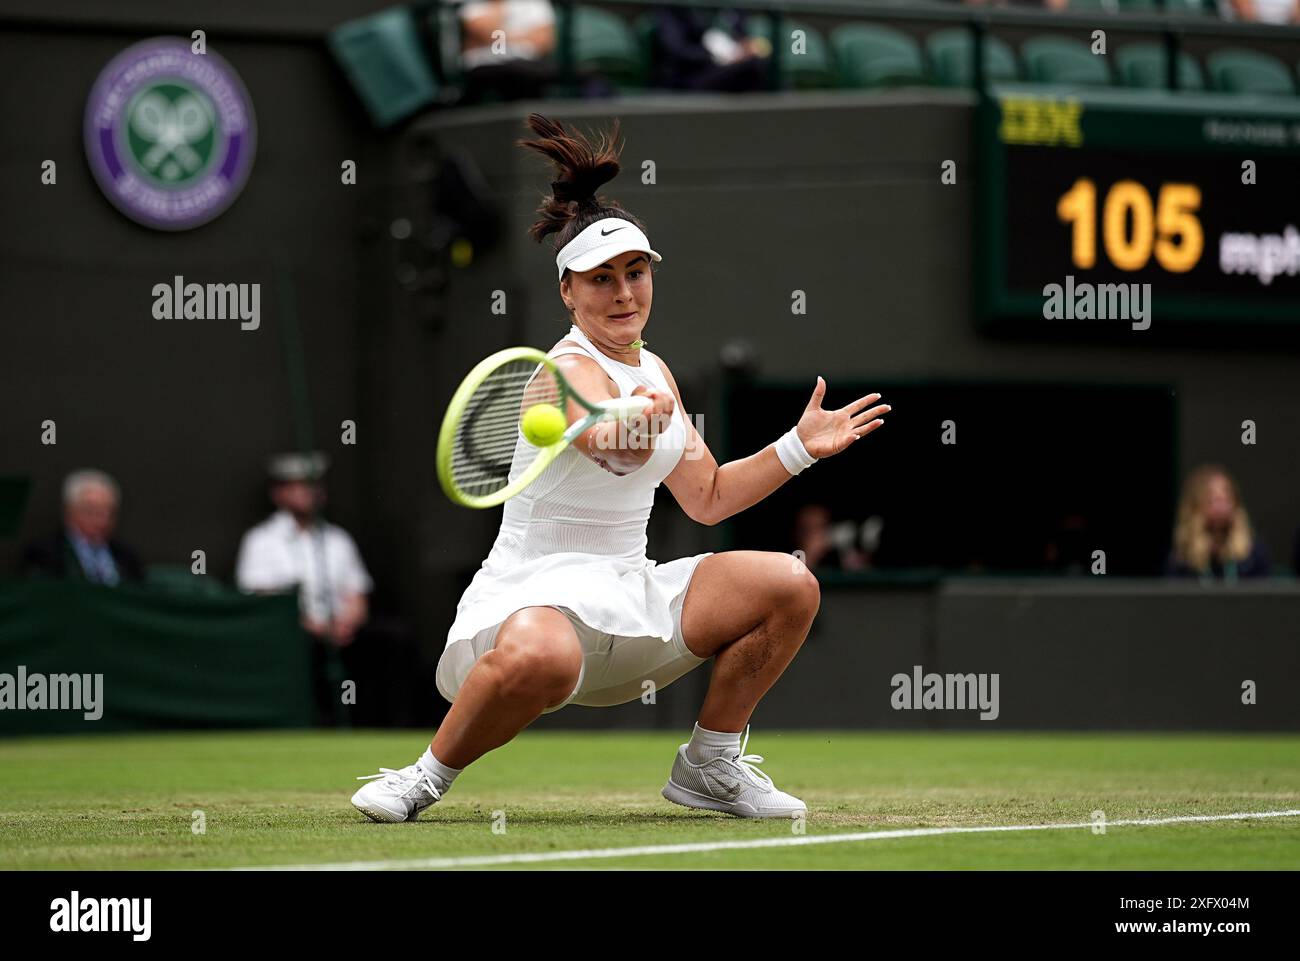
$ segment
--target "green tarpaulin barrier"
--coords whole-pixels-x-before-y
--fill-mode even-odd
[[[248,596],[229,591],[213,595],[187,595],[134,586],[108,587],[65,580],[0,580],[0,735],[180,728],[231,728],[308,726],[313,718],[308,638],[299,625],[296,596]],[[84,707],[96,688],[95,675],[102,675],[98,711]],[[82,704],[82,709],[50,709],[54,702]],[[86,690],[76,692],[69,675],[80,675]],[[48,706],[31,710],[39,694]]]

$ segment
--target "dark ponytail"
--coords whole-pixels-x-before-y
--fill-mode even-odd
[[[529,228],[528,237],[540,243],[548,234],[557,234],[552,248],[557,252],[592,223],[610,217],[619,217],[633,223],[644,232],[644,225],[616,202],[597,196],[598,189],[617,175],[620,169],[618,157],[622,145],[617,145],[620,123],[615,117],[612,130],[595,144],[580,134],[567,132],[561,124],[534,113],[527,116],[527,126],[542,138],[538,140],[517,140],[516,144],[536,151],[554,162],[557,178],[551,182],[552,195],[545,197],[536,212],[542,217]]]

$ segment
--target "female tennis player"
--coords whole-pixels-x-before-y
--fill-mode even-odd
[[[683,410],[681,395],[668,365],[641,341],[653,304],[652,262],[662,261],[637,218],[595,192],[618,173],[618,120],[598,144],[534,113],[526,123],[542,139],[517,142],[553,160],[559,173],[529,235],[538,242],[554,232],[560,295],[573,326],[549,353],[575,391],[591,400],[643,395],[651,404],[628,424],[607,420],[582,433],[527,488],[506,501],[497,540],[458,605],[437,670],[437,686],[453,706],[421,758],[402,770],[382,768],[351,799],[361,813],[384,823],[412,820],[444,796],[464,767],[509,741],[538,717],[572,704],[598,707],[626,703],[667,685],[712,658],[710,685],[689,742],[679,746],[663,796],[676,804],[746,817],[788,817],[807,808],[802,800],[779,790],[746,751],[750,715],[802,645],[820,604],[819,583],[804,566],[785,553],[756,551],[709,552],[660,564],[646,558],[646,530],[656,487],[665,482],[687,516],[712,526],[761,500],[816,461],[838,453],[883,424],[877,393],[834,411],[821,408],[826,386],[821,376],[797,424],[760,452],[719,466]],[[569,401],[569,424],[587,413]]]

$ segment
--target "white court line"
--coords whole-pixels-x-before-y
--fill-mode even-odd
[[[704,852],[727,850],[769,848],[962,834],[1094,828],[1094,822],[1059,824],[924,828],[814,836],[799,836],[736,841],[722,841],[598,849],[474,856],[387,860],[236,868],[231,870],[296,871],[365,871],[399,869],[430,869],[485,866]],[[1300,810],[1290,810],[1111,821],[1104,822],[1106,828],[1123,826],[1156,825],[1300,816]]]

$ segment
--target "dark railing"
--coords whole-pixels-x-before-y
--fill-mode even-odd
[[[974,43],[972,73],[976,90],[984,93],[984,36],[998,28],[1030,28],[1058,32],[1076,30],[1089,33],[1097,28],[1159,34],[1166,53],[1166,86],[1174,92],[1179,86],[1177,66],[1184,37],[1212,37],[1225,41],[1278,41],[1295,43],[1300,51],[1300,27],[1224,21],[1217,17],[1186,12],[1138,12],[1091,10],[1085,12],[1057,11],[1026,8],[992,8],[926,0],[748,0],[734,4],[699,3],[688,0],[584,0],[553,0],[553,5],[565,14],[556,18],[560,24],[556,52],[560,86],[567,95],[577,93],[572,9],[578,6],[643,9],[658,5],[698,7],[713,10],[728,8],[770,16],[772,51],[769,61],[769,88],[780,89],[781,58],[784,48],[784,21],[791,16],[834,16],[866,21],[925,23],[968,26]],[[432,13],[440,8],[457,8],[466,0],[446,0],[442,3],[422,2],[413,6],[423,13]],[[436,23],[437,17],[423,16],[425,22]],[[1163,7],[1169,0],[1157,0]]]
[[[788,16],[836,16],[867,21],[967,25],[975,38],[1002,28],[1031,28],[1051,31],[1092,30],[1101,27],[1160,35],[1167,53],[1167,83],[1170,90],[1177,90],[1177,58],[1184,38],[1214,38],[1229,44],[1239,41],[1290,42],[1300,46],[1300,27],[1233,22],[1185,12],[1061,11],[1021,8],[991,8],[930,0],[749,0],[734,4],[701,3],[688,0],[552,0],[555,8],[571,13],[575,6],[644,9],[657,5],[675,5],[717,9],[728,7],[772,16],[773,54],[769,59],[771,87],[778,88],[783,44],[777,42]],[[163,6],[147,18],[130,6],[124,9],[90,0],[68,0],[56,10],[35,5],[24,11],[0,11],[0,28],[61,32],[80,30],[127,35],[173,30],[187,36],[195,23],[193,9]],[[318,41],[338,25],[340,3],[251,12],[226,10],[214,4],[208,26],[226,38],[297,41]],[[437,11],[454,10],[466,0],[417,0],[407,5],[429,29],[426,40],[433,65],[443,71]],[[576,93],[572,17],[564,17],[557,41],[557,58],[563,90]],[[983,44],[975,44],[975,83],[982,84]]]

